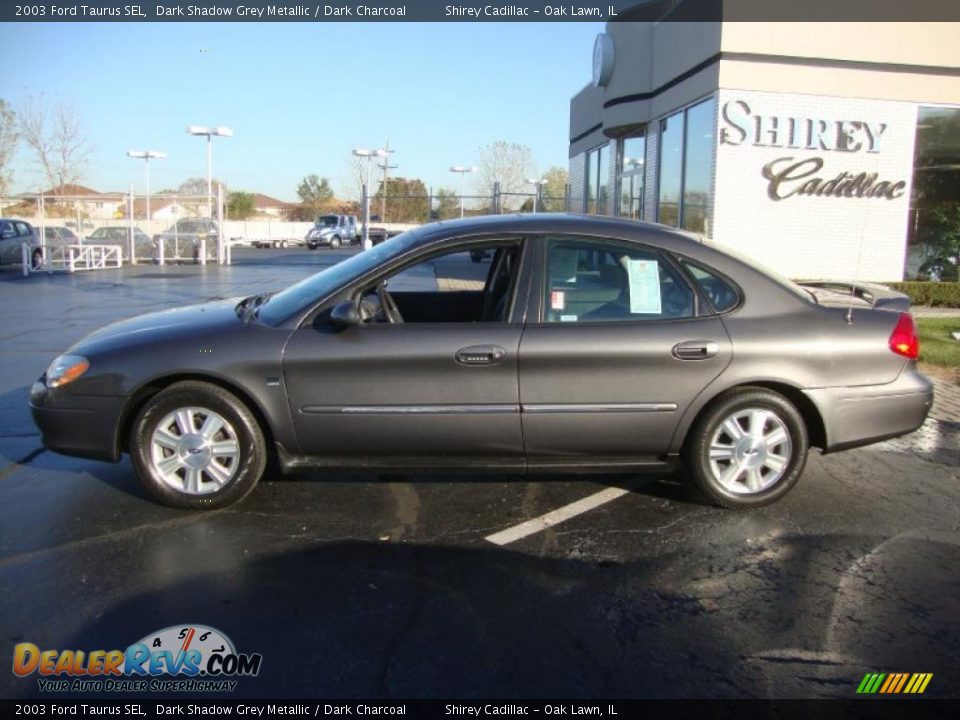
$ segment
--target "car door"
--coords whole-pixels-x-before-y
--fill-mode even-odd
[[[428,292],[433,274],[437,294],[456,293],[464,312],[460,317],[431,317],[421,309],[417,322],[373,322],[337,329],[322,312],[317,319],[294,332],[284,351],[283,372],[296,434],[303,452],[311,456],[412,458],[429,456],[446,465],[468,465],[471,459],[487,464],[502,459],[519,464],[523,461],[517,373],[523,310],[519,259],[516,266],[502,314],[494,321],[480,321],[479,308],[489,304],[478,298],[471,304],[462,297],[470,292],[485,293],[492,287],[492,268],[481,276],[465,251],[458,261],[427,266],[436,259],[422,257],[401,274],[390,277],[388,288],[412,318],[417,296]],[[518,259],[523,257],[523,244],[513,241]],[[456,278],[441,278],[440,265]]]
[[[519,375],[523,433],[527,457],[531,464],[588,456],[594,459],[655,458],[665,453],[684,409],[731,361],[730,341],[721,320],[702,309],[697,295],[685,273],[657,248],[613,239],[540,237],[539,263],[531,296],[538,298],[521,341]]]

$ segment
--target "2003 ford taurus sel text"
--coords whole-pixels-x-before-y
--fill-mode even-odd
[[[221,507],[247,496],[264,473],[270,456],[285,470],[325,467],[636,471],[682,460],[686,475],[715,503],[729,507],[755,507],[782,497],[800,478],[810,445],[829,453],[909,433],[921,425],[932,403],[932,385],[916,370],[917,340],[910,315],[861,301],[832,308],[806,290],[694,237],[659,226],[609,218],[533,214],[432,223],[369,249],[279,292],[170,310],[115,323],[86,337],[53,362],[32,389],[30,403],[47,447],[57,452],[114,461],[129,453],[137,474],[154,497],[171,505],[192,508]],[[484,263],[470,261],[481,250]]]

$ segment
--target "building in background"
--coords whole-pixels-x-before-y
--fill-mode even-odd
[[[700,232],[793,278],[888,280],[917,277],[956,280],[960,216],[960,23],[850,23],[612,22],[595,42],[592,83],[572,97],[570,111],[571,210],[634,217]]]

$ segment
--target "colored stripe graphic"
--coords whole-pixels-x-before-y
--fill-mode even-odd
[[[923,694],[932,678],[933,673],[866,673],[857,688],[857,694]]]

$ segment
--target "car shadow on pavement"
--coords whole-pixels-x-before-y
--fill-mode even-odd
[[[676,551],[625,563],[539,557],[522,552],[487,547],[336,541],[189,572],[146,590],[128,592],[60,646],[72,648],[122,648],[171,625],[207,624],[231,638],[239,652],[263,654],[259,676],[242,678],[231,697],[441,698],[524,697],[852,697],[857,683],[869,669],[935,672],[941,693],[955,689],[958,622],[948,595],[956,581],[930,570],[956,566],[960,553],[956,544],[920,540],[784,533],[758,544],[736,543],[714,553]],[[256,527],[236,528],[235,518],[224,518],[216,542],[256,537]],[[151,568],[150,552],[173,553],[158,542],[142,547],[144,573]],[[197,538],[169,538],[173,545],[193,543]]]

